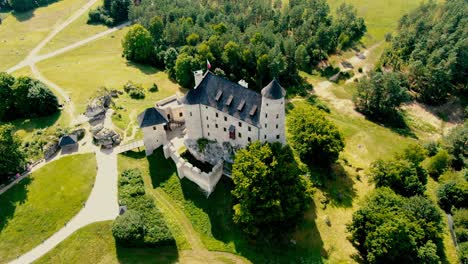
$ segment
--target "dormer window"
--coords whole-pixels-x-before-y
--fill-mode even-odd
[[[226,106],[230,106],[230,104],[231,104],[233,99],[233,95],[230,95],[227,100],[226,102]]]
[[[242,111],[243,108],[245,104],[245,100],[242,100],[238,106],[237,109],[238,111]]]

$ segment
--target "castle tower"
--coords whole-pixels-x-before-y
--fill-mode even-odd
[[[265,87],[261,90],[262,100],[261,110],[259,119],[260,121],[260,125],[259,140],[262,142],[280,142],[284,145],[286,143],[285,122],[285,101],[284,97],[286,92],[281,86],[278,81],[275,79]]]

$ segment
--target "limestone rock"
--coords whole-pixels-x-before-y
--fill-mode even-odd
[[[112,102],[112,98],[110,94],[107,94],[93,99],[88,105],[86,109],[85,115],[89,118],[90,121],[99,120],[103,119],[107,110]]]
[[[78,140],[78,141],[82,139],[83,139],[83,138],[85,134],[85,129],[83,128],[79,128],[81,129],[77,129],[70,133],[70,135],[76,135],[76,136]]]
[[[121,136],[117,133],[114,131],[107,128],[103,128],[95,134],[93,135],[94,141],[96,145],[99,145],[105,148],[111,148],[121,143]]]
[[[98,124],[95,126],[91,127],[91,129],[90,130],[93,135],[97,133],[103,129],[103,124]]]
[[[214,166],[221,160],[224,160],[232,163],[235,152],[235,148],[228,142],[224,142],[221,144],[215,141],[209,142],[205,145],[203,150],[201,150],[196,140],[190,139],[186,139],[185,142],[187,149],[195,158],[199,160],[210,164]]]

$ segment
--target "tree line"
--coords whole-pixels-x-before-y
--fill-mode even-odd
[[[22,12],[30,10],[36,8],[40,6],[44,6],[57,1],[58,0],[34,0],[36,1],[28,0],[0,0],[0,9],[3,8],[10,8],[18,12]]]
[[[190,87],[193,83],[192,71],[196,69],[205,69],[208,61],[213,66],[212,70],[234,81],[245,79],[251,87],[259,89],[274,77],[287,87],[302,83],[297,70],[310,71],[316,64],[337,50],[347,48],[359,41],[366,31],[364,20],[356,15],[356,10],[351,5],[343,4],[336,11],[336,16],[332,17],[329,7],[325,0],[292,0],[284,7],[282,1],[235,1],[219,0],[215,1],[197,0],[163,1],[146,0],[137,5],[130,5],[128,19],[137,23],[123,39],[124,55],[128,60],[141,63],[148,63],[162,69],[166,69],[171,78],[177,80],[183,87]]]

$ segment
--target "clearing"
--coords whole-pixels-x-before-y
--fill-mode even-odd
[[[12,259],[30,250],[59,230],[74,216],[79,212],[90,193],[96,174],[96,160],[94,154],[78,154],[64,157],[46,165],[0,196],[0,241],[0,259],[2,263]]]

